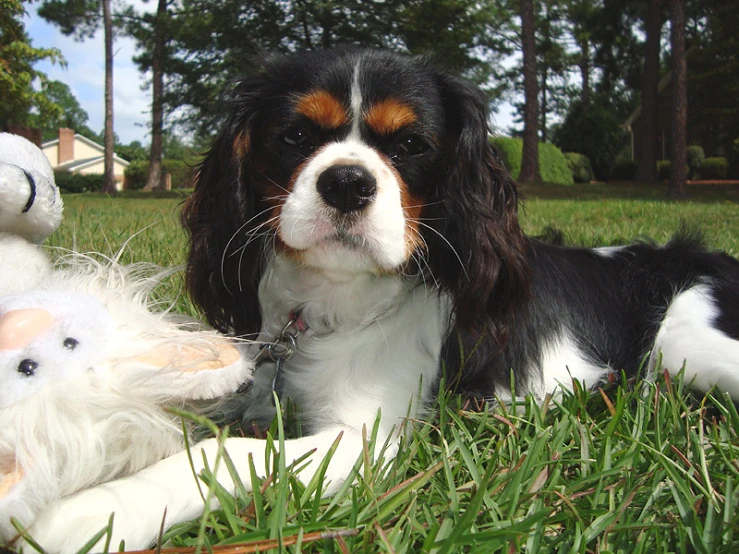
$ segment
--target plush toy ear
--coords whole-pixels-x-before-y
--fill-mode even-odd
[[[253,365],[244,359],[240,350],[233,342],[221,337],[210,336],[191,340],[186,344],[172,343],[161,345],[135,357],[136,361],[147,366],[152,371],[150,385],[160,387],[159,393],[184,400],[212,399],[234,391],[245,382],[251,380]]]

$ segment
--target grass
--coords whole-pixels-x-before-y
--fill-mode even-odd
[[[579,389],[539,405],[529,399],[482,414],[467,410],[459,398],[442,395],[432,421],[415,422],[397,457],[383,468],[381,461],[367,468],[358,459],[356,483],[331,499],[316,499],[310,494],[318,484],[302,485],[282,462],[275,462],[276,474],[249,493],[239,490],[235,498],[214,486],[223,508],[207,515],[203,520],[177,526],[164,535],[179,552],[193,552],[196,545],[205,545],[202,551],[228,553],[277,551],[300,552],[506,552],[663,552],[730,553],[739,550],[739,416],[733,402],[716,395],[691,395],[681,383],[659,375],[654,383],[644,381],[626,382],[595,394]],[[733,190],[691,189],[692,202],[675,204],[662,199],[663,186],[576,185],[565,190],[536,186],[523,186],[528,201],[522,215],[525,230],[536,235],[549,226],[560,227],[571,241],[582,245],[622,243],[642,234],[666,241],[682,221],[703,228],[711,246],[739,256],[738,192]],[[182,262],[186,246],[175,215],[180,198],[109,198],[93,195],[67,196],[63,228],[49,241],[52,245],[115,253],[135,232],[152,225],[129,241],[123,259],[152,261],[168,265]],[[367,451],[382,449],[368,438]]]

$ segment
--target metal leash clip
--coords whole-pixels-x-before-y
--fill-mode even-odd
[[[281,399],[284,391],[284,374],[283,370],[284,364],[290,360],[294,354],[297,347],[298,338],[307,328],[301,317],[299,312],[291,312],[289,321],[285,325],[280,332],[272,341],[263,343],[260,347],[260,350],[254,359],[255,369],[267,362],[271,362],[275,364],[275,373],[272,382],[272,391],[277,394],[278,399]]]

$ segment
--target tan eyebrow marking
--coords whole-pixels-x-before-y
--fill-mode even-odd
[[[243,131],[239,132],[234,140],[232,147],[232,150],[238,160],[244,160],[249,152],[250,146],[250,137],[248,129]]]
[[[394,133],[400,129],[415,122],[417,118],[413,109],[408,105],[397,99],[390,98],[378,102],[371,107],[364,115],[364,122],[377,133],[383,135]]]
[[[307,117],[321,126],[325,128],[334,129],[339,127],[348,123],[348,117],[345,108],[337,98],[330,93],[324,90],[318,90],[302,96],[298,99],[296,107],[297,112]]]

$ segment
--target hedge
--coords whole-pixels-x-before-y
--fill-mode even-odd
[[[727,158],[723,157],[710,157],[704,159],[702,164],[700,173],[701,179],[708,180],[716,180],[727,179],[728,175],[729,165]]]
[[[665,181],[669,181],[671,178],[671,164],[670,160],[661,160],[657,162],[658,179]],[[688,175],[690,170],[686,164],[685,168],[686,176]]]
[[[727,158],[723,157],[712,157],[705,158],[702,162],[699,178],[703,180],[720,180],[727,179],[728,175],[729,165]],[[670,180],[671,164],[669,160],[657,161],[658,176],[660,180]],[[690,169],[686,165],[686,174],[689,174]]]
[[[694,180],[701,177],[701,169],[705,156],[702,147],[695,145],[686,147],[686,158],[689,169],[688,178]]]
[[[566,152],[564,155],[572,175],[575,182],[584,183],[588,183],[594,180],[594,175],[591,163],[588,157],[582,154],[573,152]]]
[[[55,171],[54,174],[56,184],[62,193],[77,193],[91,191],[101,191],[103,187],[103,174],[86,174],[72,173],[65,171]]]
[[[542,181],[561,185],[574,185],[573,177],[563,153],[553,144],[539,142],[538,148],[540,173]],[[520,173],[523,147],[523,140],[519,138],[499,137],[490,138],[490,143],[495,147],[514,180],[518,178]]]
[[[611,175],[611,180],[622,181],[633,181],[636,177],[638,166],[637,162],[632,160],[622,160],[615,163]]]
[[[192,186],[191,180],[194,173],[194,169],[184,161],[178,160],[162,160],[163,171],[171,175],[171,180],[172,188],[187,188]],[[126,184],[127,190],[138,190],[144,187],[148,178],[149,162],[145,160],[136,160],[131,162],[125,171]]]

